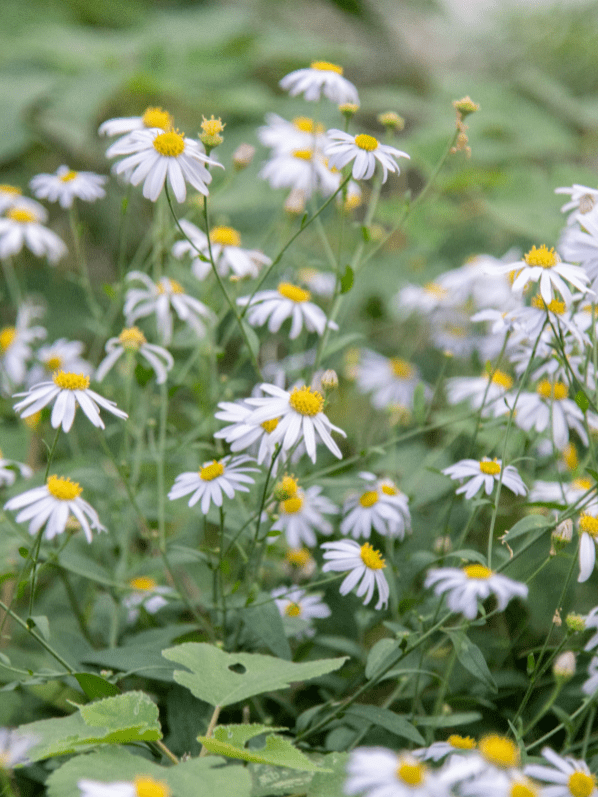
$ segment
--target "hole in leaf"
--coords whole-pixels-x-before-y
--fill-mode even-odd
[[[243,674],[246,673],[246,667],[244,666],[240,663],[235,664],[227,666],[229,670],[239,674]]]

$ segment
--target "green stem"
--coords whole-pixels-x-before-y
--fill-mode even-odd
[[[74,201],[69,211],[69,223],[74,246],[74,253],[83,286],[87,297],[88,305],[96,320],[102,317],[103,313],[95,297],[89,274],[87,263],[82,244],[81,227],[75,202]]]
[[[2,267],[5,280],[8,288],[8,292],[12,303],[16,310],[18,310],[22,300],[21,290],[16,275],[11,257],[2,258]]]
[[[26,631],[52,656],[71,674],[76,672],[62,656],[40,635],[9,607],[0,600],[0,607],[9,615]]]

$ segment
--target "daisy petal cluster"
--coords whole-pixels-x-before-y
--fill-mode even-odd
[[[527,775],[544,783],[543,795],[552,796],[594,796],[598,795],[596,775],[591,772],[587,763],[583,760],[577,760],[572,757],[563,757],[547,746],[542,749],[542,756],[548,764],[528,764],[524,770]]]
[[[35,196],[40,199],[46,199],[50,202],[58,202],[62,208],[71,208],[76,197],[86,202],[92,202],[105,196],[105,191],[103,187],[107,181],[107,177],[90,172],[82,171],[74,171],[65,165],[61,165],[54,174],[39,174],[30,181],[30,187]]]
[[[218,507],[223,506],[223,496],[233,499],[235,492],[249,492],[249,485],[253,485],[255,481],[248,473],[260,470],[245,464],[255,461],[251,457],[244,455],[233,457],[229,455],[218,461],[216,460],[204,462],[199,471],[181,473],[176,477],[175,482],[168,495],[169,500],[174,500],[192,494],[187,506],[192,507],[201,501],[201,513],[207,515],[212,502]]]
[[[152,615],[156,613],[165,606],[167,606],[168,602],[165,596],[172,593],[172,588],[165,586],[160,586],[152,577],[146,576],[139,576],[129,580],[129,587],[133,590],[130,594],[124,597],[122,603],[127,611],[127,620],[129,624],[133,624],[138,618],[140,614],[140,608],[143,608],[148,614]]]
[[[55,265],[67,252],[66,245],[57,235],[43,224],[47,219],[47,212],[41,206],[37,209],[32,208],[31,204],[15,203],[5,212],[5,216],[0,219],[0,259],[7,259],[21,252],[24,246],[37,257],[45,257],[51,265]]]
[[[447,468],[443,469],[442,473],[454,480],[462,481],[461,486],[456,491],[457,495],[463,493],[466,499],[472,499],[483,486],[486,495],[490,495],[496,484],[502,479],[502,484],[517,495],[526,495],[527,489],[515,467],[510,465],[503,468],[502,461],[497,459],[491,460],[485,457],[480,461],[470,459],[462,460]]]
[[[337,129],[331,129],[326,133],[331,143],[324,148],[324,154],[328,157],[330,167],[341,169],[353,161],[352,175],[355,180],[370,179],[373,175],[378,161],[382,169],[382,183],[386,182],[389,172],[400,172],[396,159],[400,157],[411,158],[408,154],[389,145],[382,144],[374,137],[364,133],[354,136]]]
[[[317,543],[316,532],[323,535],[330,535],[333,530],[332,524],[323,516],[338,513],[338,507],[323,495],[321,487],[313,485],[304,490],[295,484],[295,490],[283,492],[284,497],[277,505],[278,518],[269,530],[273,532],[284,532],[289,548],[300,549],[303,545],[313,547]]]
[[[350,571],[342,583],[340,589],[341,595],[346,595],[355,588],[357,597],[365,596],[363,604],[367,604],[373,599],[376,589],[378,593],[378,601],[374,608],[378,610],[387,606],[389,597],[389,585],[382,571],[386,566],[385,561],[378,552],[367,542],[361,546],[353,540],[342,540],[322,544],[321,548],[325,550],[323,557],[327,561],[323,567],[322,571]]]
[[[280,587],[271,591],[271,595],[282,617],[286,619],[298,619],[308,623],[312,620],[330,617],[331,613],[330,607],[323,601],[320,594],[308,595],[306,591],[301,589]],[[316,630],[309,626],[300,628],[292,635],[298,638],[314,636]]]
[[[309,291],[291,283],[281,282],[276,290],[257,291],[252,297],[240,297],[236,303],[242,307],[247,307],[247,321],[251,326],[260,327],[268,322],[268,330],[273,333],[278,332],[286,319],[291,319],[290,340],[297,339],[304,326],[310,332],[315,332],[322,337],[326,328],[338,330],[338,325],[333,321],[328,320],[323,310],[310,301],[311,295]]]
[[[135,354],[139,352],[149,364],[156,375],[157,385],[165,382],[167,378],[167,372],[174,366],[174,360],[172,356],[165,348],[149,343],[141,331],[136,327],[124,328],[119,336],[109,339],[106,344],[105,349],[107,355],[98,367],[95,376],[98,381],[102,381],[108,372],[125,353]]]
[[[343,76],[343,68],[333,63],[321,61],[313,61],[309,67],[293,71],[280,80],[279,84],[282,89],[289,92],[291,98],[302,93],[306,101],[318,101],[322,95],[337,105],[347,103],[359,103],[358,92],[354,85]]]
[[[483,601],[491,595],[496,596],[498,608],[503,611],[511,599],[515,597],[526,598],[528,594],[528,587],[524,584],[494,572],[482,564],[469,564],[463,568],[441,568],[429,570],[424,584],[426,588],[433,587],[436,595],[445,595],[447,605],[451,611],[462,614],[471,621],[478,615],[478,601]]]
[[[140,775],[129,781],[104,782],[90,779],[78,779],[77,786],[81,798],[135,798],[139,796],[150,796],[167,797],[172,795],[167,784],[146,775]]]
[[[377,480],[374,474],[367,472],[360,472],[359,477],[366,483],[363,491],[351,495],[344,504],[343,511],[343,518],[340,529],[342,535],[350,535],[357,539],[362,538],[369,539],[373,530],[384,536],[397,538],[403,541],[406,531],[410,530],[411,520],[407,497],[401,492],[391,480]]]

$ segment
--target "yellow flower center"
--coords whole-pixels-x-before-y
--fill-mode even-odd
[[[300,149],[292,151],[293,158],[303,159],[302,160],[308,161],[312,160],[313,155],[313,151],[309,149]]]
[[[302,508],[304,501],[303,497],[299,495],[295,495],[286,500],[281,502],[280,505],[281,510],[286,514],[294,514],[299,512]]]
[[[552,299],[550,303],[546,304],[541,295],[537,295],[532,298],[531,303],[533,307],[543,310],[547,310],[557,315],[561,315],[565,313],[566,309],[566,304],[562,301],[556,299]]]
[[[286,554],[286,560],[292,565],[298,568],[305,567],[310,562],[311,558],[310,551],[306,548],[302,548],[300,549],[289,549]]]
[[[577,468],[579,463],[578,458],[576,447],[573,443],[569,443],[563,451],[562,456],[563,461],[569,470],[573,471]]]
[[[279,422],[280,417],[262,422],[260,426],[265,430],[267,434],[271,434],[276,428]]]
[[[29,223],[36,222],[37,218],[35,214],[31,211],[23,208],[12,208],[7,211],[6,216],[13,221],[24,224]]]
[[[369,569],[376,570],[385,568],[385,561],[382,557],[379,551],[374,549],[367,541],[360,549],[360,555],[363,562]]]
[[[241,243],[241,237],[237,230],[230,227],[222,226],[214,227],[210,232],[210,238],[212,243],[219,244],[223,246],[228,246],[239,247]]]
[[[146,576],[140,576],[130,580],[129,583],[130,587],[142,591],[150,591],[156,588],[157,584],[155,580],[150,577]]]
[[[166,783],[154,779],[148,776],[137,776],[134,780],[135,789],[136,789],[135,795],[141,798],[162,798],[170,796],[171,793]]]
[[[68,172],[63,175],[60,179],[61,181],[65,183],[69,182],[73,180],[77,177],[78,173],[78,172],[71,170],[68,171]]]
[[[5,352],[11,346],[14,341],[16,337],[16,327],[4,327],[0,332],[0,349]]]
[[[147,128],[160,128],[165,131],[169,130],[172,126],[173,122],[173,118],[170,114],[159,107],[148,107],[142,117],[143,125]]]
[[[302,610],[301,605],[290,601],[284,611],[286,616],[293,617],[300,617]]]
[[[324,403],[324,399],[321,393],[304,385],[301,389],[297,387],[294,388],[290,396],[289,403],[292,408],[301,415],[314,416],[323,411]]]
[[[569,776],[568,783],[569,790],[572,796],[590,796],[592,793],[596,784],[596,780],[594,776],[585,773],[581,771],[576,771]]]
[[[372,506],[378,502],[378,495],[377,491],[368,491],[363,493],[359,500],[360,505],[366,508],[368,508]]]
[[[572,483],[572,487],[577,489],[586,491],[591,489],[593,486],[591,480],[588,478],[576,478]]]
[[[406,361],[400,358],[390,358],[389,363],[394,376],[400,379],[410,380],[414,374],[414,368]]]
[[[54,355],[49,357],[45,361],[45,365],[48,371],[55,371],[61,368],[63,364],[63,360],[59,355]]]
[[[431,294],[431,295],[440,299],[445,297],[448,293],[447,289],[433,282],[430,282],[424,285],[424,292]]]
[[[47,488],[51,495],[62,501],[72,501],[82,494],[82,489],[78,483],[72,481],[68,478],[60,478],[55,475],[51,475],[47,481]]]
[[[278,293],[284,297],[294,302],[299,303],[308,302],[311,298],[311,294],[309,291],[289,283],[280,283],[278,286]]]
[[[146,343],[147,340],[142,332],[135,326],[133,327],[123,329],[118,338],[119,341],[125,349],[129,350],[138,351],[142,345]]]
[[[395,496],[399,494],[398,488],[392,483],[385,483],[381,485],[381,489],[384,494],[387,495]]]
[[[526,779],[527,780],[516,781],[512,783],[509,794],[510,798],[525,798],[529,797],[532,798],[539,795],[538,789],[534,783]]]
[[[180,283],[172,279],[167,278],[168,288],[166,288],[162,282],[156,284],[158,294],[163,294],[167,293],[176,294],[183,294],[184,290]]]
[[[519,750],[515,743],[507,738],[496,734],[490,734],[485,736],[480,740],[478,748],[483,757],[491,763],[499,767],[505,768],[509,768],[518,766],[520,762],[520,755]]]
[[[544,244],[539,249],[534,245],[530,251],[524,256],[525,263],[529,266],[540,266],[545,269],[554,267],[560,260],[553,247],[549,250]]]
[[[20,188],[7,184],[0,184],[0,194],[5,194],[13,195],[17,196],[23,194]]]
[[[202,467],[199,473],[200,478],[205,481],[211,481],[222,475],[224,472],[224,465],[220,462],[215,460],[207,466]]]
[[[468,579],[487,579],[493,575],[492,570],[480,564],[472,564],[463,568],[463,573],[464,572]]]
[[[77,374],[60,370],[53,374],[52,378],[55,385],[64,390],[70,390],[74,391],[79,390],[86,390],[90,384],[90,378],[82,374]]]
[[[379,145],[378,141],[375,137],[365,134],[360,134],[355,137],[355,144],[361,149],[370,152],[376,150]]]
[[[598,518],[590,515],[585,514],[580,517],[579,524],[580,529],[598,540]]]
[[[161,155],[165,157],[178,157],[184,152],[185,148],[184,135],[173,130],[169,130],[157,135],[153,141],[153,145],[156,151]]]
[[[455,748],[466,750],[476,749],[476,742],[471,736],[463,737],[459,735],[450,735],[446,741]]]
[[[331,71],[341,75],[343,74],[343,67],[333,64],[329,62],[321,61],[315,61],[310,64],[310,68],[320,71]]]
[[[424,781],[426,769],[423,765],[414,763],[403,762],[397,769],[396,772],[397,777],[402,781],[407,784],[414,787],[419,786]]]
[[[314,133],[316,129],[313,119],[307,117],[299,116],[300,117],[295,117],[292,121],[293,126],[298,130],[302,132],[309,133]]]
[[[281,500],[285,501],[294,497],[297,493],[299,486],[297,480],[291,476],[285,475],[285,477],[276,485],[275,492],[278,493]]]
[[[495,370],[492,376],[492,383],[500,386],[509,391],[513,386],[513,381],[511,377],[505,373],[499,370]],[[485,375],[488,380],[489,375]]]
[[[222,123],[221,118],[215,119],[213,114],[209,120],[202,116],[202,120],[201,127],[204,133],[210,136],[214,136],[223,132],[225,126],[226,125]]]
[[[551,398],[558,401],[566,399],[568,394],[567,386],[561,382],[552,383],[548,380],[544,380],[538,385],[536,390],[538,394],[544,398],[549,399]]]
[[[501,468],[500,464],[495,460],[493,461],[480,461],[479,465],[481,473],[495,476],[496,475],[500,474]]]

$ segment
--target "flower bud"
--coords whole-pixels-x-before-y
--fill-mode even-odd
[[[297,215],[302,214],[305,210],[305,193],[299,189],[293,189],[288,196],[284,204],[284,210],[291,215]]]
[[[339,381],[337,373],[332,369],[327,369],[322,375],[320,379],[320,383],[324,391],[330,391],[338,388]]]
[[[452,542],[449,536],[441,536],[435,539],[433,546],[434,553],[441,555],[446,554],[450,552],[452,548]]]
[[[565,623],[567,628],[570,633],[583,632],[586,628],[586,621],[585,617],[579,614],[574,613],[570,613],[566,616]]]
[[[358,104],[350,103],[346,103],[338,106],[339,110],[346,118],[350,118],[354,116],[358,111],[360,107]]]
[[[555,556],[572,540],[573,530],[573,523],[571,519],[566,519],[558,525],[556,529],[552,532],[551,539],[551,546],[549,554],[551,556]]]
[[[283,479],[275,485],[273,493],[274,498],[279,502],[286,501],[296,496],[298,488],[298,483],[296,479],[286,474]]]
[[[201,126],[203,132],[199,134],[199,138],[208,151],[222,144],[224,140],[222,136],[220,135],[223,131],[225,124],[223,124],[220,118],[216,119],[212,115],[209,121],[203,116]]]
[[[403,130],[405,126],[405,120],[395,112],[389,111],[378,115],[377,119],[379,123],[385,126],[387,128],[399,132]]]
[[[461,116],[463,118],[479,110],[480,105],[471,100],[470,96],[466,96],[461,99],[453,101],[452,105]]]
[[[247,143],[242,143],[237,148],[233,154],[232,159],[234,168],[238,171],[241,171],[250,165],[252,161],[256,151],[255,147]]]
[[[565,651],[558,656],[553,665],[553,674],[557,680],[566,681],[570,680],[575,675],[576,665],[576,658],[574,652],[570,651]]]

